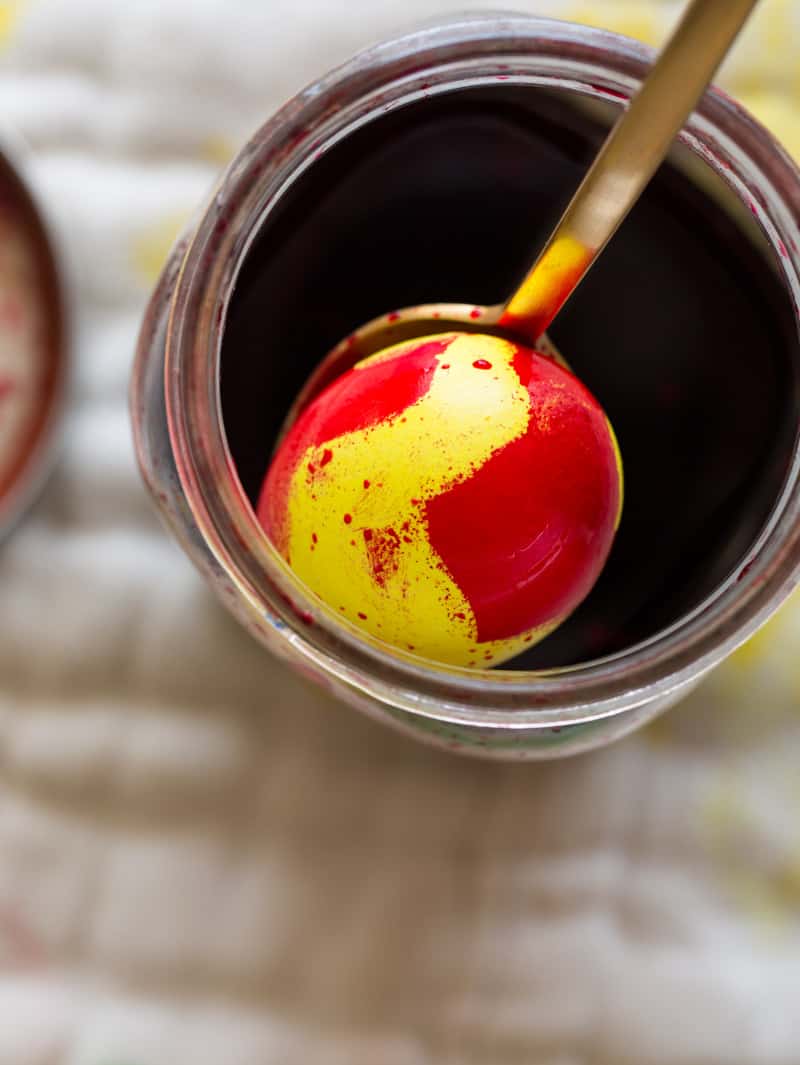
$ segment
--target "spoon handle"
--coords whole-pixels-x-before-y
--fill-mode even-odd
[[[618,121],[533,267],[499,313],[498,324],[513,328],[533,343],[549,326],[629,212],[652,177],[755,6],[758,0],[692,0],[641,88]]]

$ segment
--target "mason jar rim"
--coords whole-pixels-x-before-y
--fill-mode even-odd
[[[564,88],[618,104],[631,95],[654,59],[652,49],[615,33],[534,16],[472,15],[426,27],[369,48],[298,94],[255,134],[223,174],[190,241],[173,294],[166,345],[165,380],[167,420],[178,473],[189,506],[208,547],[254,617],[261,617],[289,656],[332,675],[347,686],[407,712],[454,723],[515,729],[572,725],[620,713],[680,688],[712,667],[752,633],[797,583],[800,566],[800,444],[796,433],[784,488],[764,529],[735,572],[694,609],[665,630],[606,658],[541,671],[488,671],[441,665],[392,648],[342,619],[303,585],[261,530],[236,473],[223,426],[219,379],[221,344],[227,307],[239,270],[264,219],[286,189],[325,150],[376,115],[429,95],[494,79]],[[680,136],[684,144],[726,182],[755,215],[777,259],[798,318],[800,312],[800,171],[767,131],[723,91],[711,88]]]
[[[0,495],[0,544],[15,530],[43,489],[56,463],[70,387],[74,373],[72,356],[74,344],[74,326],[70,310],[73,281],[67,258],[52,215],[34,180],[30,148],[18,132],[6,124],[0,127],[0,165],[6,172],[1,179],[13,185],[14,209],[25,214],[26,239],[36,253],[38,282],[47,320],[46,337],[46,386],[32,437],[8,484]]]

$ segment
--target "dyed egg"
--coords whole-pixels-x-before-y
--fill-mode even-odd
[[[575,376],[548,357],[494,336],[452,333],[400,343],[365,360],[340,377],[306,407],[279,446],[265,480],[258,507],[259,522],[300,579],[341,616],[399,648],[444,663],[484,667],[499,664],[547,635],[573,611],[593,586],[607,558],[622,509],[622,469],[613,431],[600,405]]]

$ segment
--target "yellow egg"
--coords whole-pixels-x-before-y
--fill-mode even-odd
[[[276,451],[263,485],[257,513],[264,529],[304,583],[340,615],[394,646],[443,663],[485,667],[505,661],[545,636],[566,618],[591,589],[608,556],[622,507],[622,471],[613,431],[599,403],[571,373],[546,356],[491,335],[451,333],[404,342],[365,360],[334,382],[305,408]]]

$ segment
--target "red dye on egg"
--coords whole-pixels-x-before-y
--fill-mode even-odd
[[[370,482],[368,479],[364,479],[363,483],[363,487],[366,491],[370,486]]]
[[[352,520],[352,515],[348,513],[344,513],[343,520],[345,524],[351,524]]]
[[[327,465],[331,460],[333,456],[333,453],[331,449],[326,448],[323,452],[321,459],[319,464],[321,468]]]
[[[479,369],[483,370],[492,368],[492,364],[488,360],[482,359],[478,359],[473,362],[473,367]]]
[[[399,568],[399,560],[398,556],[401,540],[394,528],[389,527],[384,529],[364,530],[364,537],[368,560],[373,578],[379,587],[384,588],[387,581]]]
[[[508,638],[563,616],[588,593],[605,562],[613,537],[621,495],[615,456],[602,409],[588,391],[566,370],[533,354],[528,354],[526,372],[531,400],[531,417],[526,433],[499,449],[479,468],[449,490],[425,502],[430,543],[471,606],[481,643]],[[545,409],[548,415],[540,423],[537,414]]]

